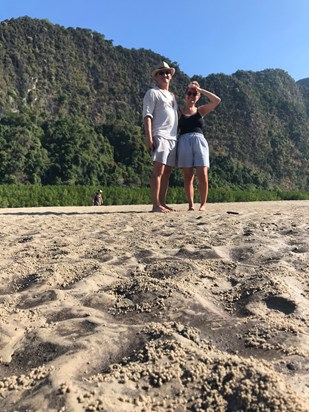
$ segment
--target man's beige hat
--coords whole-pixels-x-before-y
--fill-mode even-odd
[[[171,75],[173,76],[175,72],[175,69],[170,67],[166,62],[163,61],[160,63],[152,69],[151,73],[152,77],[155,77],[158,72],[162,70],[166,70],[170,71]]]

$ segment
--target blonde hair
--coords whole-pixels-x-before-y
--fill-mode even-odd
[[[187,92],[191,87],[192,85],[197,87],[200,88],[200,84],[196,81],[192,81],[187,87],[185,93],[187,93]]]
[[[193,82],[189,83],[195,86],[200,88],[200,84],[196,81],[191,81]]]

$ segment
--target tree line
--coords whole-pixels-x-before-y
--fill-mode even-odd
[[[103,206],[118,205],[151,204],[150,192],[147,187],[139,188],[133,188],[114,186],[109,186],[105,187],[76,185],[72,186],[68,185],[30,185],[10,184],[8,185],[0,185],[0,208],[39,207],[70,206],[92,206],[92,201],[95,193],[99,188],[103,188]],[[291,191],[269,191],[260,189],[252,190],[229,189],[219,188],[216,189],[212,188],[209,192],[208,203],[236,202],[261,201],[296,200],[309,200],[309,192]],[[171,204],[181,204],[186,203],[185,195],[182,187],[171,187],[168,194],[168,202]]]

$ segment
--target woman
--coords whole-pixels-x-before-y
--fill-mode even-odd
[[[206,204],[208,192],[208,181],[209,153],[208,144],[203,133],[203,129],[204,117],[218,106],[221,101],[219,97],[212,93],[201,88],[198,82],[194,81],[188,85],[185,94],[185,104],[183,108],[179,110],[179,120],[178,124],[179,130],[179,136],[177,150],[177,166],[183,169],[184,179],[184,189],[189,205],[189,211],[194,210],[194,168],[196,168],[196,173],[198,180],[198,184],[200,199],[200,205],[199,210],[203,212],[206,208]],[[210,100],[207,104],[197,107],[195,106],[202,94]]]

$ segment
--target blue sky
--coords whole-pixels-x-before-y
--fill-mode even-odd
[[[149,49],[166,57],[179,65],[180,69],[190,76],[197,74],[204,76],[214,73],[231,74],[238,70],[258,71],[270,68],[284,69],[296,81],[309,76],[309,0],[303,0],[158,0],[152,1],[142,0],[1,0],[0,9],[0,21],[25,16],[36,18],[47,18],[50,22],[66,27],[78,27],[90,29],[102,34],[116,46],[120,45],[127,48],[140,48]]]

